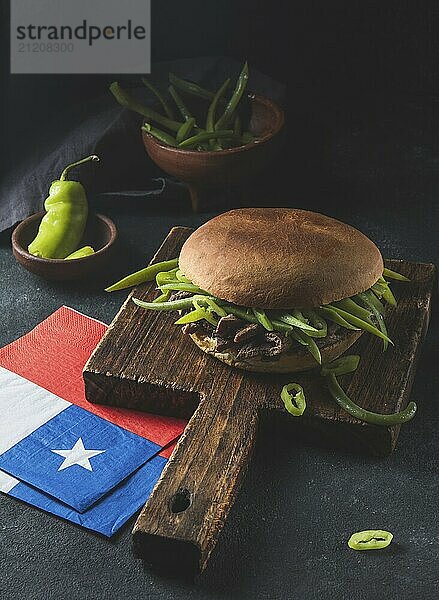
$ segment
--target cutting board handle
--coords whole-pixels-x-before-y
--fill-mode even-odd
[[[203,398],[189,422],[162,475],[136,523],[133,532],[133,543],[135,555],[156,566],[183,572],[198,572],[202,570],[215,544],[237,492],[256,438],[258,418],[254,402],[239,390],[224,389],[218,397]]]

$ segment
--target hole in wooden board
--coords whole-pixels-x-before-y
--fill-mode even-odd
[[[180,513],[185,511],[191,504],[191,494],[189,490],[185,489],[181,489],[171,498],[170,505],[171,511],[174,513]]]

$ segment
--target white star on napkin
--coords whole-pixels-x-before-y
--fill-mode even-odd
[[[89,459],[100,454],[105,452],[105,450],[86,450],[81,437],[80,437],[74,445],[72,449],[68,450],[50,450],[53,452],[65,458],[65,459],[58,469],[60,471],[65,469],[74,465],[78,465],[89,471],[93,471],[91,464]]]

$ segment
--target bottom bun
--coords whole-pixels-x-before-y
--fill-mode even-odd
[[[216,351],[216,340],[206,334],[198,333],[193,333],[189,335],[197,346],[206,353],[233,367],[249,371],[269,373],[291,373],[309,370],[318,367],[318,363],[304,346],[297,346],[281,354],[273,360],[263,360],[259,357],[242,359],[237,357],[237,351],[232,348],[220,352]],[[343,354],[362,335],[362,331],[343,330],[343,333],[334,340],[319,345],[323,363],[331,362]]]

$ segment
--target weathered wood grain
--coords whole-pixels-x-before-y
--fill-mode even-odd
[[[151,300],[155,295],[153,283],[136,288],[129,296],[85,367],[84,376],[87,399],[93,402],[129,407],[174,416],[191,418],[157,485],[141,513],[133,531],[134,547],[137,555],[157,564],[178,565],[182,569],[199,570],[203,568],[214,546],[236,494],[254,444],[260,415],[268,413],[284,414],[291,426],[310,431],[353,450],[361,449],[381,455],[390,453],[396,444],[400,427],[378,427],[365,424],[344,413],[331,399],[317,370],[306,374],[282,375],[255,374],[236,370],[203,353],[173,323],[175,315],[145,311],[131,301],[132,296]],[[351,378],[342,381],[348,393],[368,410],[386,413],[398,411],[407,405],[422,341],[428,325],[436,270],[432,264],[418,264],[401,261],[387,261],[387,265],[410,277],[412,281],[407,284],[396,283],[393,287],[398,298],[398,307],[390,311],[386,322],[396,346],[383,353],[381,341],[364,334],[351,349],[362,356],[359,368]],[[290,417],[283,408],[280,398],[281,387],[290,380],[298,381],[305,389],[308,408],[301,419]],[[152,262],[175,257],[190,232],[188,228],[173,228]]]

